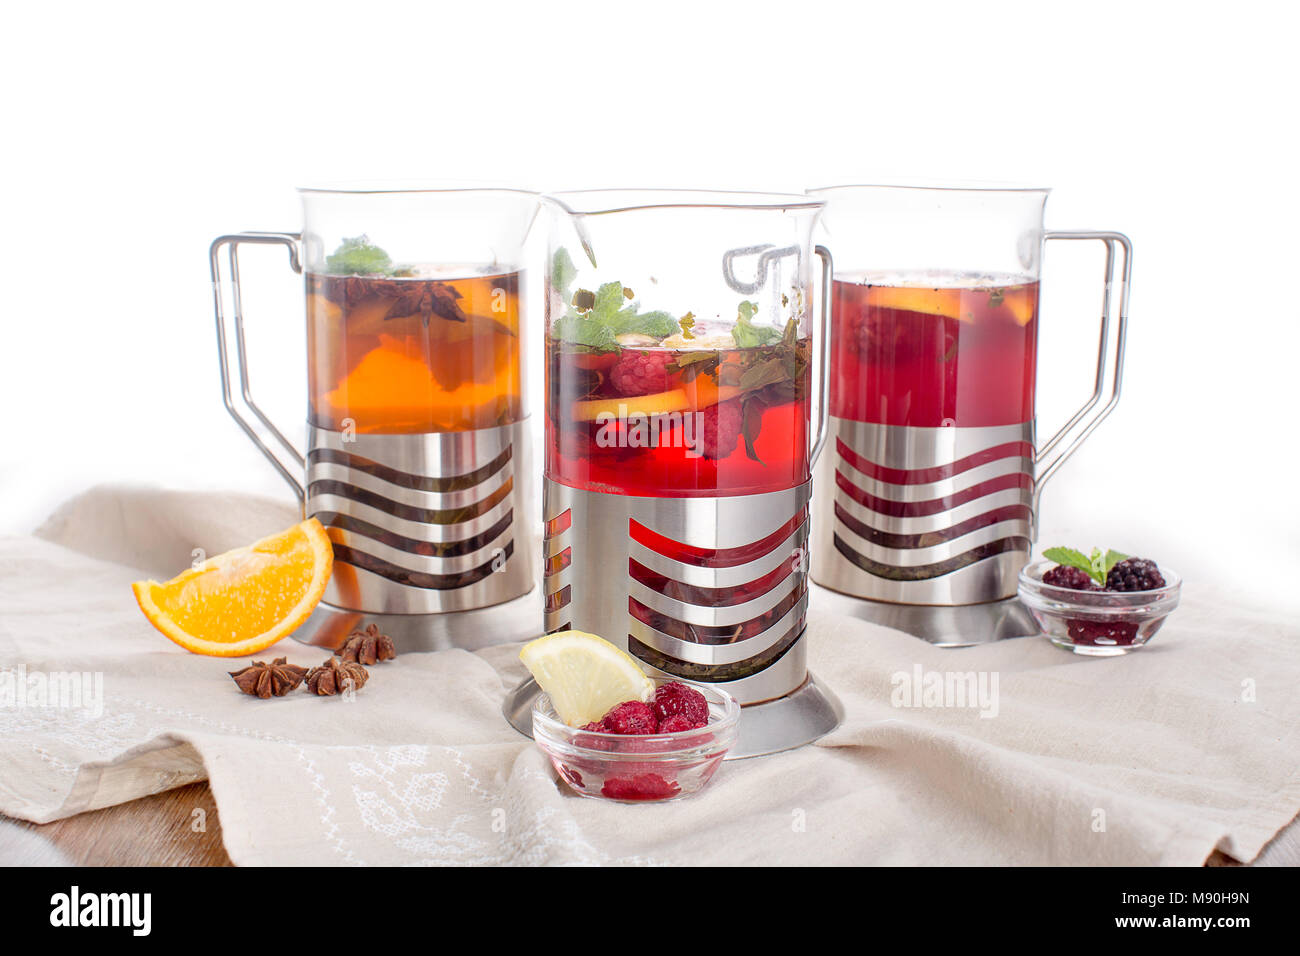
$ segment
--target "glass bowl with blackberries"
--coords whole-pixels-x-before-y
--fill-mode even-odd
[[[1120,656],[1148,644],[1179,602],[1181,578],[1173,569],[1146,558],[1134,557],[1112,550],[1093,549],[1089,555],[1071,548],[1058,547],[1045,550],[1041,558],[1027,565],[1019,574],[1018,597],[1031,613],[1046,637],[1054,644],[1084,656]]]

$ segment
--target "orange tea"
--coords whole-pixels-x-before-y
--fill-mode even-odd
[[[521,382],[519,313],[520,273],[476,274],[472,268],[402,268],[402,275],[307,274],[308,368],[311,423],[330,430],[396,434],[463,431],[507,425],[521,418]]]

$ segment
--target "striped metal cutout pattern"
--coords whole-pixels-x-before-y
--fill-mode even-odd
[[[315,429],[307,459],[307,511],[321,520],[334,546],[336,565],[326,603],[379,613],[423,613],[485,606],[526,592],[529,561],[515,561],[514,527],[518,500],[515,425],[497,429],[440,435],[354,435]]]
[[[993,600],[1014,594],[1014,575],[1028,558],[1031,544],[1034,445],[1032,422],[1009,427],[921,429],[871,425],[832,419],[832,440],[817,475],[818,543],[813,565],[813,579],[836,590],[872,599],[923,604],[957,604]]]

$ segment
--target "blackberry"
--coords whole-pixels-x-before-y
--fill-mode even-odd
[[[1067,635],[1073,643],[1088,646],[1127,646],[1132,644],[1137,634],[1138,624],[1127,622],[1094,621],[1075,619],[1069,619],[1067,623]]]
[[[672,352],[662,351],[624,350],[610,371],[610,382],[614,389],[623,396],[634,396],[661,392],[667,390],[668,380],[667,366],[673,359]]]
[[[1166,583],[1155,562],[1141,558],[1127,558],[1114,565],[1106,576],[1106,590],[1120,592],[1148,591],[1164,587]]]
[[[1080,568],[1066,565],[1058,565],[1043,573],[1042,582],[1046,585],[1084,591],[1095,591],[1099,589],[1093,578]]]

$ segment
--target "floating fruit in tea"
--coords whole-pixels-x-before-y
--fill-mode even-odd
[[[809,341],[800,331],[801,316],[787,296],[783,314],[760,321],[758,304],[739,300],[733,317],[706,321],[689,312],[677,317],[660,310],[643,311],[631,289],[614,280],[594,290],[555,289],[547,341],[547,476],[578,489],[653,496],[676,496],[759,493],[790,488],[808,480]]]
[[[363,433],[409,433],[461,431],[507,425],[521,418],[521,388],[519,311],[520,275],[497,267],[395,265],[384,251],[360,237],[347,240],[325,262],[325,271],[307,274],[309,413],[313,424],[339,432],[349,427]]]
[[[923,427],[1012,425],[1034,419],[1038,284],[1019,277],[954,274],[863,274],[836,277],[833,283],[830,390],[830,413],[836,417],[876,424]]]

